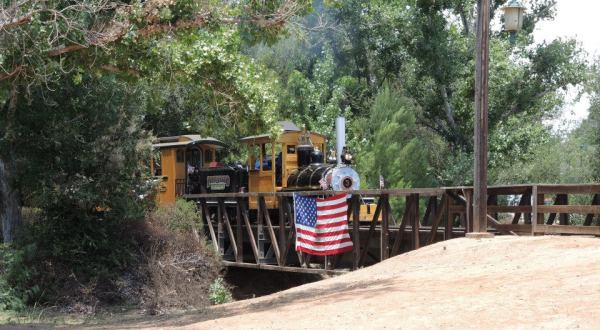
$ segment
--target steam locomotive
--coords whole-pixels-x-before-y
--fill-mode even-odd
[[[336,122],[337,146],[336,158],[330,157],[325,161],[326,137],[320,134],[303,130],[290,122],[280,122],[282,133],[275,139],[268,134],[245,137],[240,140],[247,148],[248,157],[246,165],[223,165],[217,161],[217,155],[224,146],[222,142],[212,138],[205,138],[195,135],[189,135],[161,138],[153,145],[159,152],[160,159],[152,163],[152,171],[162,178],[158,196],[159,204],[173,203],[178,195],[200,193],[303,191],[307,190],[332,189],[338,191],[358,190],[360,186],[360,178],[352,166],[353,157],[345,145],[344,118],[338,118]],[[277,208],[277,199],[273,197],[265,197],[268,209]],[[257,209],[257,203],[255,198],[249,198],[249,209]]]

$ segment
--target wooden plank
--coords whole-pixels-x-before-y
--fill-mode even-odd
[[[535,233],[552,234],[570,234],[593,235],[600,235],[600,226],[584,226],[562,225],[538,225],[534,230]]]
[[[538,207],[544,203],[544,194],[539,194],[538,191],[538,187],[534,185],[532,192],[532,214],[534,218],[532,221],[532,235],[535,235],[536,229],[538,225],[543,225],[544,217],[544,215],[539,213],[538,211]]]
[[[241,206],[238,199],[238,203],[236,203],[236,245],[238,252],[238,259],[236,259],[236,261],[241,262],[243,262],[243,255],[244,257],[243,248],[243,230],[242,225]]]
[[[469,189],[464,189],[463,192],[464,197],[465,195],[466,212],[466,216],[465,233],[472,232],[473,224],[473,191]]]
[[[251,197],[274,197],[278,196],[291,197],[295,194],[299,196],[333,196],[342,193],[347,193],[347,191],[318,190],[314,191],[262,192],[231,193],[189,194],[183,195],[184,198],[189,199],[197,199],[204,198],[208,199],[225,198],[230,198],[234,199],[238,197],[246,198]],[[444,192],[444,188],[412,188],[410,189],[366,189],[353,191],[352,193],[360,195],[364,197],[378,197],[382,195],[397,196],[407,196],[416,193],[425,196],[436,196]]]
[[[559,217],[559,224],[562,225],[569,225],[569,214],[567,213],[561,213]],[[569,205],[568,199],[568,195],[566,194],[561,194],[561,205]]]
[[[221,211],[221,216],[226,227],[230,241],[230,245],[232,248],[236,261],[242,261],[239,258],[237,245],[233,231],[231,225],[228,213],[224,205],[224,203],[223,199],[219,199],[218,204],[219,202],[219,208]]]
[[[257,265],[260,261],[260,258],[258,250],[257,242],[249,220],[248,209],[246,206],[245,199],[239,198],[238,204],[239,202],[240,204],[242,217],[246,228],[254,258]]]
[[[540,205],[537,207],[538,213],[567,213],[588,214],[592,213],[595,214],[600,214],[600,205]]]
[[[400,226],[397,232],[395,237],[394,242],[391,253],[392,257],[398,254],[400,250],[405,230],[410,220],[411,210],[413,206],[411,202],[411,197],[407,195],[405,203],[405,207],[402,219],[401,220]]]
[[[222,261],[223,266],[228,267],[233,267],[255,269],[268,270],[308,274],[336,275],[341,275],[349,272],[346,270],[328,270],[316,268],[305,268],[285,266],[281,266],[264,264],[242,263],[227,261]]]
[[[559,184],[555,185],[537,185],[539,194],[596,194],[600,193],[600,184]]]
[[[498,201],[497,194],[495,194],[491,193],[493,194],[488,194],[487,207],[487,213],[493,215],[491,216],[495,219],[498,219],[498,211],[497,211],[493,208],[498,206]]]
[[[365,239],[364,243],[360,244],[365,248],[361,251],[361,255],[359,261],[359,267],[363,266],[366,259],[366,255],[371,238],[371,237],[375,230],[375,228],[378,222],[382,207],[382,198],[379,198],[373,217],[369,227],[369,231]]]
[[[286,197],[279,196],[277,197],[278,203],[278,210],[279,232],[279,237],[278,241],[279,245],[279,249],[282,256],[286,253],[285,248],[286,243],[285,238],[286,240],[285,225],[285,218],[284,205],[282,204],[286,202]],[[280,266],[284,266],[284,258],[280,258]]]
[[[453,224],[455,217],[455,213],[451,211],[451,201],[452,200],[448,199],[448,203],[446,205],[446,213],[445,234],[444,239],[447,240],[452,238],[452,230]],[[475,213],[475,208],[474,211]]]
[[[530,206],[531,199],[531,195],[527,194],[523,194],[519,202],[519,206]],[[522,213],[531,213],[531,209],[528,211],[519,211],[515,213],[512,220],[512,224],[518,224],[519,221],[521,217]]]
[[[446,205],[448,202],[448,198],[447,194],[443,194],[441,200],[440,205],[437,209],[431,228],[429,239],[428,238],[427,244],[433,244],[435,241],[436,236],[439,225],[447,209]]]
[[[584,226],[589,226],[592,224],[595,214],[591,213],[586,215],[586,218],[584,222]],[[600,194],[595,194],[592,199],[591,204],[592,205],[600,205]]]
[[[531,233],[532,229],[532,225],[528,224],[495,224],[493,225],[498,231],[505,232],[513,232],[517,233],[520,232],[524,232]]]
[[[360,195],[353,194],[351,199],[352,207],[352,219],[353,223],[352,232],[352,237],[354,246],[353,253],[353,268],[354,270],[358,269],[361,254],[360,235]],[[374,219],[371,223],[376,223],[378,219]],[[368,247],[365,245],[364,250],[366,251]]]
[[[529,213],[532,211],[532,207],[529,205],[490,205],[492,206],[488,206],[488,213],[492,214],[493,213],[516,213],[520,215],[522,213]],[[496,218],[498,217],[493,217]]]
[[[271,222],[270,217],[266,203],[264,197],[259,197],[258,200],[261,205],[261,209],[264,214],[264,220],[267,224],[267,230],[269,234],[271,242],[271,247],[274,251],[277,262],[281,267],[281,255],[277,239]]]
[[[217,208],[217,227],[218,249],[219,253],[222,257],[225,253],[224,240],[224,238],[223,217],[222,212],[220,205],[218,205]]]
[[[381,211],[382,217],[380,243],[380,259],[381,261],[385,260],[389,258],[389,214],[391,210],[389,206],[389,198],[386,194],[381,197],[382,203]]]
[[[428,200],[426,209],[425,213],[423,217],[422,223],[427,226],[431,225],[432,220],[433,216],[435,213],[435,209],[437,205],[437,196],[431,196]]]
[[[420,221],[419,210],[419,195],[417,194],[413,194],[412,197],[412,201],[413,205],[412,210],[412,223],[411,221],[412,227],[412,244],[413,249],[418,249],[420,246],[420,240],[419,233]]]
[[[209,232],[215,251],[219,251],[219,247],[217,238],[212,222],[210,218],[210,214],[205,199],[200,199],[200,201],[202,209],[202,217],[204,218],[204,222],[208,225]]]

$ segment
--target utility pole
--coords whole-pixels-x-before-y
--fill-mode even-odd
[[[488,87],[489,65],[489,37],[490,15],[490,4],[489,0],[478,0],[478,11],[477,34],[475,78],[475,99],[474,106],[475,110],[474,125],[474,184],[473,207],[473,228],[474,236],[487,232],[487,180],[488,150]]]

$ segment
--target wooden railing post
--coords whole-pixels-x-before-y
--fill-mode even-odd
[[[352,236],[354,248],[353,251],[353,268],[354,270],[358,269],[361,252],[360,237],[360,196],[356,194],[353,194],[351,200],[352,211],[351,213],[353,218],[352,219],[353,224],[352,231]],[[368,247],[364,247],[365,249]]]
[[[222,211],[220,206],[217,206],[217,226],[218,248],[218,252],[222,257],[225,253],[225,236],[223,224],[223,216]],[[221,198],[218,198],[219,203],[220,202]]]
[[[420,231],[419,200],[419,194],[411,194],[413,206],[412,209],[412,232],[413,236],[412,241],[413,249],[418,249],[420,246]]]
[[[380,257],[382,261],[389,258],[389,214],[390,210],[389,205],[389,195],[384,194],[381,198],[383,199],[381,210],[382,214],[382,219],[380,241],[380,250],[381,254]]]

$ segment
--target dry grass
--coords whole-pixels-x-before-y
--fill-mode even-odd
[[[194,226],[190,226],[191,230],[178,230],[170,228],[168,218],[160,215],[166,212],[158,214],[155,213],[149,216],[144,229],[145,238],[142,248],[144,259],[141,267],[147,278],[143,291],[143,304],[151,314],[158,313],[165,308],[201,308],[210,304],[208,294],[210,285],[219,275],[221,269],[219,257],[209,246],[204,238],[196,232]]]

